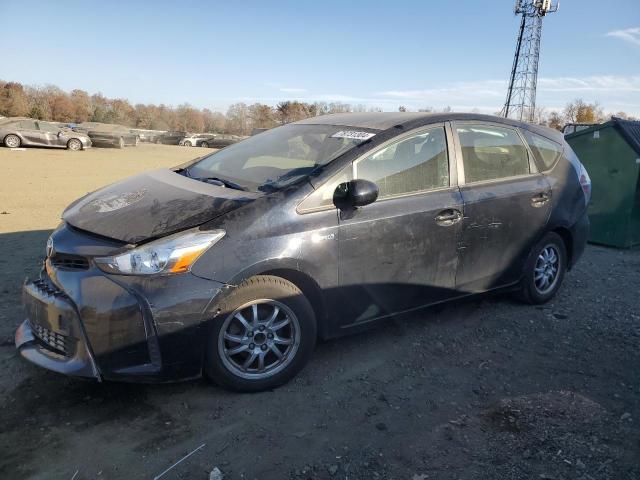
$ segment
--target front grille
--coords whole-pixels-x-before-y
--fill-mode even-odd
[[[68,341],[68,337],[59,333],[50,330],[43,326],[30,321],[30,326],[35,337],[39,340],[47,347],[65,356],[70,356]]]
[[[56,268],[66,269],[85,270],[89,269],[89,263],[88,259],[82,256],[70,254],[56,253],[50,260],[51,264]]]
[[[55,285],[51,280],[46,277],[43,277],[34,281],[33,280],[33,284],[39,291],[55,297],[66,297],[66,294]]]

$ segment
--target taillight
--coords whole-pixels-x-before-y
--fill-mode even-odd
[[[585,201],[587,205],[590,201],[591,195],[591,180],[586,170],[582,164],[580,165],[579,180],[582,189],[585,196]]]

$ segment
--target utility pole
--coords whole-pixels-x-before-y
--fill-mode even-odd
[[[537,81],[542,25],[542,21],[545,16],[558,10],[559,4],[553,5],[551,0],[516,0],[514,13],[522,16],[521,20],[509,85],[506,101],[502,111],[502,116],[522,121],[534,122],[535,112]]]

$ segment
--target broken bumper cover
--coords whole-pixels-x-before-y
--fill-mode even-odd
[[[48,291],[43,283],[29,282],[23,286],[23,302],[28,318],[20,325],[15,334],[15,345],[22,357],[33,363],[53,371],[67,375],[100,379],[100,375],[86,341],[82,326],[76,314],[73,306],[64,295],[57,291]]]
[[[201,375],[206,333],[207,308],[223,287],[220,283],[198,277],[189,273],[152,279],[107,275],[92,266],[82,271],[55,270],[49,263],[37,280],[25,283],[23,287],[23,304],[27,318],[16,331],[15,344],[22,357],[33,363],[53,371],[72,376],[111,380],[158,382],[192,378]]]

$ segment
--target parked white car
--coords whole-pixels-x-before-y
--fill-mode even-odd
[[[198,146],[202,140],[211,136],[211,134],[189,134],[179,141],[178,145],[191,147],[192,146]]]

